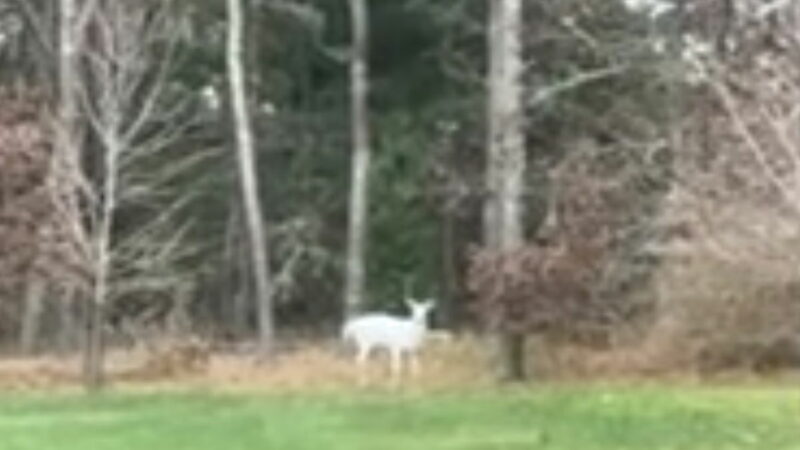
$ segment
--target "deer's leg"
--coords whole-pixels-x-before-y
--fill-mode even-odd
[[[356,364],[359,376],[359,383],[363,385],[366,383],[367,377],[367,365],[371,351],[371,347],[366,345],[362,346],[359,346],[356,357]]]
[[[392,378],[395,383],[399,382],[401,374],[402,366],[402,361],[403,351],[399,349],[390,349],[390,362],[391,374]]]
[[[369,356],[371,352],[371,347],[364,345],[366,346],[359,346],[357,351],[356,358],[356,362],[359,367],[363,367],[368,362]]]
[[[410,372],[412,376],[417,377],[420,373],[420,369],[421,367],[420,362],[420,358],[418,352],[414,351],[409,351],[408,353]]]

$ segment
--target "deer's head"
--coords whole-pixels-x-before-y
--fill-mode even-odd
[[[413,320],[419,323],[426,323],[427,317],[430,312],[434,307],[434,299],[428,299],[419,301],[412,298],[404,300],[411,313],[411,316]]]

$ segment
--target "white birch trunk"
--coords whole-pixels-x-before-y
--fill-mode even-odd
[[[502,251],[513,250],[524,243],[523,229],[524,177],[526,166],[524,134],[523,83],[522,77],[524,68],[521,42],[522,22],[522,0],[491,0],[489,48],[490,52],[488,120],[489,124],[488,136],[487,183],[489,196],[485,212],[485,238],[488,245]]]
[[[350,64],[351,92],[352,159],[351,170],[351,187],[349,207],[348,245],[344,300],[346,316],[351,316],[363,308],[365,285],[365,259],[368,225],[368,183],[370,167],[370,136],[368,120],[368,91],[369,87],[368,74],[368,13],[366,0],[349,0],[352,32],[352,47]]]
[[[239,177],[242,191],[245,220],[251,246],[250,254],[258,302],[259,350],[262,358],[270,357],[273,349],[274,331],[271,276],[268,259],[268,252],[258,191],[258,182],[253,137],[248,108],[244,67],[244,18],[242,0],[227,0],[228,19],[227,60],[228,77],[235,131]]]
[[[60,203],[65,219],[70,221],[73,236],[78,242],[89,243],[81,221],[78,198],[85,186],[80,165],[81,153],[79,146],[79,117],[79,89],[81,77],[78,61],[80,50],[79,25],[82,3],[77,0],[59,0],[59,37],[58,60],[59,72],[58,76],[59,96],[58,124],[56,128],[58,141],[54,172],[58,185],[65,188]],[[88,301],[86,321],[86,333],[82,344],[83,352],[83,375],[86,386],[90,391],[98,389],[102,383],[101,322],[95,294]],[[93,276],[98,276],[95,266]]]
[[[487,115],[488,122],[487,167],[486,181],[488,194],[484,211],[484,236],[486,247],[503,252],[514,250],[524,244],[523,218],[526,160],[524,129],[523,84],[522,35],[523,15],[522,0],[490,0],[489,35],[489,72],[488,77],[489,97]],[[524,378],[524,335],[504,332],[497,335],[499,375],[502,379],[511,380]]]

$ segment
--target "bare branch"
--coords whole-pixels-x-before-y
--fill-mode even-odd
[[[556,97],[570,91],[583,87],[584,85],[621,74],[628,70],[629,67],[625,65],[612,65],[612,66],[583,71],[567,79],[558,81],[550,85],[538,89],[529,99],[527,104],[528,108],[535,109],[546,103],[553,101]]]

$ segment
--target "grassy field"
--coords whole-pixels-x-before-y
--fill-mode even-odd
[[[800,394],[789,389],[705,388],[542,387],[538,388],[430,394],[380,391],[314,394],[174,393],[120,393],[91,398],[76,394],[0,394],[0,450],[214,450],[297,449],[320,450],[355,449],[446,449],[503,450],[526,449],[617,450],[716,449],[800,450]]]

